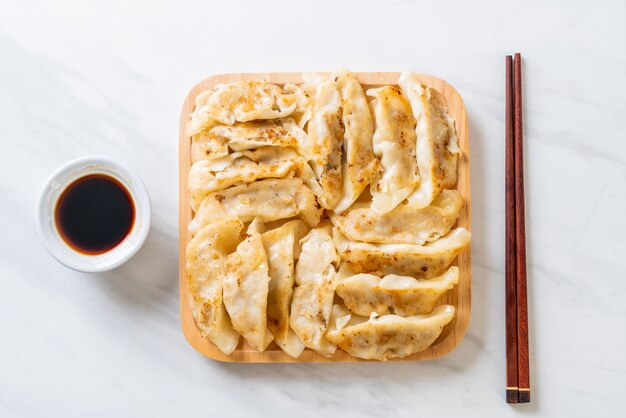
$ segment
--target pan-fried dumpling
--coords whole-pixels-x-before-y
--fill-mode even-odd
[[[342,101],[342,120],[344,127],[343,149],[345,158],[342,164],[342,198],[333,209],[336,212],[340,212],[350,207],[363,191],[373,180],[379,168],[379,162],[372,151],[372,138],[374,131],[374,123],[364,91],[359,82],[353,74],[344,69],[338,74],[337,81]]]
[[[459,282],[459,268],[453,265],[442,275],[431,279],[417,280],[413,277],[390,274],[382,278],[369,274],[358,274],[347,277],[339,282],[336,292],[342,298],[345,305],[353,312],[359,315],[368,316],[374,313],[381,315],[389,313],[389,308],[393,309],[394,315],[407,316],[431,312],[434,306],[443,294],[454,287]]]
[[[294,220],[286,223],[280,227],[266,232],[262,234],[263,245],[268,258],[270,278],[267,302],[267,326],[279,347],[293,358],[298,358],[304,349],[304,345],[289,325],[289,314],[292,300],[294,283],[294,259],[300,255],[295,253],[297,243],[306,235],[308,228],[302,220]]]
[[[190,201],[192,209],[196,212],[203,199],[210,193],[222,190],[234,185],[249,183],[265,178],[280,178],[300,176],[316,191],[320,192],[321,190],[310,167],[300,155],[292,149],[275,147],[263,147],[258,149],[231,153],[224,157],[199,161],[193,164],[189,173],[189,183]]]
[[[369,318],[351,314],[343,307],[335,304],[331,318],[332,329],[325,334],[327,339],[354,357],[365,359],[373,359],[385,361],[391,358],[401,358],[423,351],[432,345],[442,332],[444,327],[454,318],[455,307],[446,304],[436,308],[432,313],[412,316],[406,318],[395,315],[385,315],[378,317],[374,315]]]
[[[300,145],[309,142],[306,132],[299,127],[293,119],[288,118],[265,121],[258,121],[237,123],[233,125],[218,125],[193,136],[191,148],[192,162],[226,156],[230,147],[234,152],[259,148],[264,146],[281,147],[287,147],[298,150]]]
[[[250,222],[256,217],[265,222],[299,216],[311,227],[315,226],[319,223],[323,211],[319,206],[314,195],[300,178],[291,178],[287,179],[269,179],[257,181],[253,183],[229,188],[222,191],[209,193],[203,201],[189,225],[189,231],[193,233],[217,217],[229,214],[236,216],[243,222]]]
[[[312,114],[307,126],[308,141],[302,145],[301,151],[312,167],[324,192],[320,197],[320,202],[324,208],[331,209],[335,206],[341,197],[342,191],[342,149],[344,128],[342,122],[342,106],[341,98],[337,84],[333,78],[325,79],[310,75],[305,75],[305,83],[312,96]]]
[[[187,245],[186,254],[186,267],[191,307],[194,319],[204,337],[206,337],[223,352],[228,355],[236,348],[240,335],[234,330],[230,319],[223,304],[223,278],[226,273],[226,265],[227,255],[235,250],[240,239],[240,234],[243,228],[242,222],[232,217],[223,217],[201,229]]]
[[[375,122],[375,131],[373,137],[373,152],[380,160],[382,172],[378,174],[371,187],[372,201],[372,209],[379,214],[384,214],[392,210],[411,194],[420,181],[416,157],[416,122],[409,103],[396,86],[387,86],[380,88],[367,90],[367,95],[372,96],[371,106]]]
[[[289,116],[296,108],[296,95],[286,93],[280,86],[263,81],[241,81],[237,82],[217,85],[213,89],[200,93],[195,100],[195,109],[187,126],[187,133],[191,136],[218,124],[232,125],[236,122],[245,122],[255,120],[274,119]]]
[[[323,337],[327,329],[336,286],[335,276],[336,272],[335,267],[340,261],[331,236],[331,225],[326,223],[311,230],[302,240],[302,251],[295,270],[297,286],[294,293],[291,309],[290,323],[291,327],[298,336],[305,346],[316,351],[324,357],[330,357],[337,348]]]
[[[391,211],[380,215],[365,203],[357,203],[348,210],[332,217],[333,222],[345,236],[352,240],[376,243],[401,243],[421,245],[427,242],[434,241],[447,233],[457,220],[464,201],[457,190],[445,190],[428,206],[419,210],[411,202],[401,204]]]
[[[268,287],[270,279],[268,267],[268,262],[258,224],[259,220],[255,219],[250,225],[247,231],[247,238],[237,246],[236,252],[228,256],[227,265],[227,272],[223,280],[223,290],[224,304],[230,316],[233,328],[241,334],[251,347],[259,351],[264,351],[273,339],[267,328],[267,317]]]
[[[204,197],[212,192],[222,190],[234,185],[253,182],[263,178],[284,178],[289,176],[293,177],[297,173],[298,167],[298,159],[293,159],[295,151],[282,148],[264,147],[257,150],[238,152],[232,153],[224,157],[208,160],[199,161],[193,164],[189,173],[189,182],[190,201],[193,211],[197,210]]]
[[[369,273],[381,275],[394,274],[411,276],[420,279],[430,278],[444,273],[451,264],[457,255],[469,245],[470,237],[470,232],[460,227],[453,230],[443,237],[425,245],[401,244],[379,244],[350,241],[335,226],[334,233],[334,242],[342,260],[356,273]]]
[[[398,82],[404,95],[408,98],[411,104],[414,116],[417,120],[416,131],[417,136],[416,149],[416,154],[419,171],[421,178],[421,183],[408,198],[416,207],[426,207],[434,200],[443,189],[450,188],[456,183],[457,171],[457,158],[460,151],[458,145],[454,121],[447,108],[445,98],[434,89],[423,87],[414,73],[403,73],[400,77]]]
[[[240,151],[258,148],[262,146],[287,147],[295,149],[299,148],[300,144],[308,141],[306,134],[302,129],[297,126],[293,119],[288,118],[270,121],[256,122],[248,122],[237,124],[231,126],[219,125],[210,130],[220,138],[226,140],[228,147],[234,151]]]

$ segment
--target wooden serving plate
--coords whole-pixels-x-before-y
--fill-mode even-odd
[[[342,362],[369,361],[355,358],[339,349],[335,353],[331,358],[325,358],[307,348],[298,359],[293,359],[273,343],[263,352],[258,352],[247,345],[242,339],[236,350],[230,355],[225,355],[207,339],[202,337],[194,321],[188,298],[188,289],[186,275],[185,249],[192,236],[186,228],[193,215],[189,201],[188,184],[188,174],[191,163],[190,147],[192,139],[186,135],[186,124],[195,106],[195,98],[201,92],[217,84],[248,80],[265,80],[274,84],[302,83],[301,73],[234,73],[216,75],[206,78],[194,86],[185,99],[180,119],[179,168],[179,228],[180,296],[181,321],[184,334],[191,346],[204,355],[215,360],[231,362]],[[458,256],[456,262],[460,270],[460,280],[458,285],[443,296],[440,303],[456,306],[456,316],[444,329],[441,335],[429,349],[404,358],[390,361],[426,360],[438,358],[448,353],[458,345],[467,330],[471,308],[471,268],[470,251],[469,247]],[[457,225],[470,230],[470,193],[468,132],[465,107],[462,99],[458,92],[444,80],[429,75],[418,75],[422,84],[436,89],[446,97],[450,111],[455,120],[459,145],[463,155],[458,159],[458,175],[457,188],[465,200]],[[397,84],[400,73],[387,72],[355,73],[364,89],[386,85]]]

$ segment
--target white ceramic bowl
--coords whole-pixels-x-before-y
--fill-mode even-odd
[[[149,232],[151,219],[151,208],[149,196],[145,187],[139,176],[119,162],[109,157],[97,156],[87,156],[70,161],[59,168],[47,180],[39,196],[37,204],[36,220],[39,235],[49,253],[61,263],[75,270],[86,272],[100,272],[114,269],[130,259],[142,246]],[[55,210],[58,198],[67,186],[77,179],[92,174],[106,174],[116,179],[126,187],[132,197],[135,208],[135,219],[132,229],[126,238],[113,249],[103,254],[95,255],[88,255],[77,252],[64,242],[57,229],[55,221]]]

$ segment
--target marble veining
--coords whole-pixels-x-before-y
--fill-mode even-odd
[[[466,416],[625,417],[622,399],[626,380],[626,221],[626,146],[623,123],[626,118],[626,3],[622,0],[597,2],[567,1],[464,2],[460,1],[350,1],[282,2],[120,1],[0,1],[0,234],[0,417],[144,416],[453,417]],[[217,72],[333,70],[343,65],[355,71],[396,71],[407,69],[441,76],[457,88],[466,102],[470,133],[472,200],[473,311],[468,333],[459,347],[447,356],[432,362],[275,365],[220,364],[204,358],[187,345],[180,328],[178,293],[177,162],[178,116],[186,92],[201,78]],[[132,166],[144,180],[153,201],[153,229],[144,247],[129,263],[112,272],[92,276],[68,270],[49,257],[36,236],[34,217],[35,199],[46,177],[60,164],[87,153],[113,156]],[[527,218],[531,359],[533,403],[514,407],[504,404],[504,183],[503,102],[504,54],[517,51],[524,57]]]

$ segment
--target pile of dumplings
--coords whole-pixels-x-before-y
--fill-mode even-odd
[[[219,85],[198,95],[187,128],[191,143],[192,164],[188,181],[190,203],[195,215],[188,227],[193,236],[187,247],[186,266],[192,313],[201,334],[227,355],[236,349],[242,337],[254,350],[263,351],[273,342],[291,357],[298,358],[306,347],[330,358],[338,348],[357,358],[383,360],[407,356],[429,348],[454,317],[455,307],[438,304],[440,297],[459,282],[459,268],[450,264],[469,245],[470,232],[455,225],[464,202],[455,187],[459,154],[455,126],[442,94],[421,84],[415,74],[403,73],[397,85],[365,90],[354,75],[345,69],[331,75],[303,74],[303,84],[283,86],[260,81],[245,81]]]

